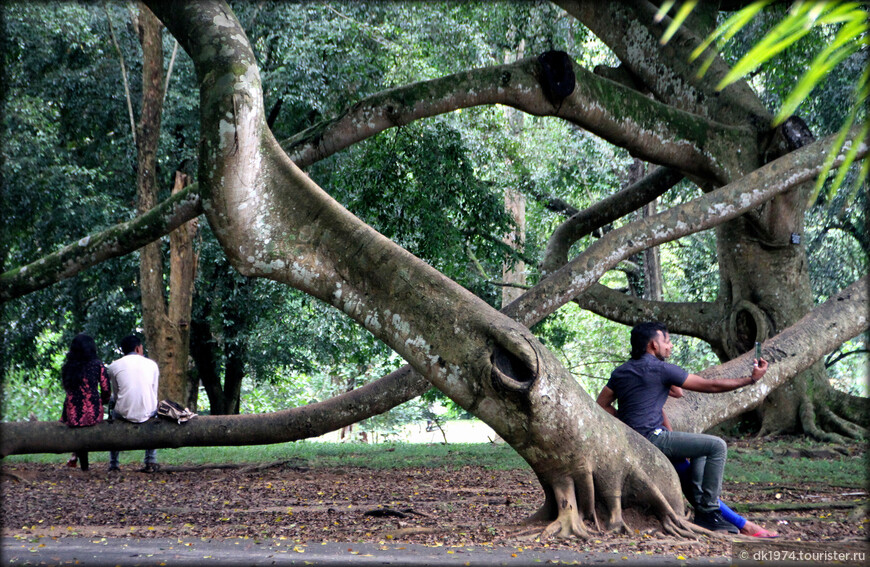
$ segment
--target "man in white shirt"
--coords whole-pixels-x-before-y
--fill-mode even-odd
[[[130,335],[121,340],[120,346],[124,356],[106,367],[110,379],[114,404],[113,417],[136,423],[145,422],[156,415],[158,404],[158,390],[159,370],[157,364],[144,356],[144,348],[139,338],[134,335]],[[144,467],[141,472],[155,472],[159,469],[156,456],[156,449],[145,450]],[[109,471],[119,471],[119,451],[110,451],[110,460]]]

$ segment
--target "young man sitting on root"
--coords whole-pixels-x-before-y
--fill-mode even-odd
[[[694,521],[696,525],[712,531],[737,533],[737,528],[723,518],[718,504],[728,445],[721,439],[712,435],[670,431],[666,424],[663,408],[672,386],[703,393],[720,393],[730,391],[756,383],[767,372],[768,364],[764,359],[754,360],[751,376],[740,378],[708,380],[664,361],[671,355],[673,347],[665,324],[647,321],[636,326],[631,331],[631,359],[618,367],[612,373],[610,379],[597,398],[597,402],[604,410],[618,418],[646,438],[671,459],[690,459],[689,477],[693,491],[696,495]],[[618,401],[619,410],[612,405]]]

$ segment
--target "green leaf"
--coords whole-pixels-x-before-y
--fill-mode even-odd
[[[721,90],[730,84],[741,79],[761,65],[808,34],[813,27],[848,22],[852,26],[846,33],[854,38],[857,27],[865,24],[856,23],[866,21],[866,14],[857,3],[831,3],[799,2],[794,5],[787,16],[747,53],[738,62],[717,86],[717,90]]]
[[[761,11],[770,4],[773,0],[760,0],[751,4],[732,15],[703,41],[691,54],[689,60],[690,62],[696,59],[715,41],[721,46],[735,35],[750,21]]]
[[[654,22],[657,23],[661,22],[662,20],[676,3],[675,0],[665,0],[661,5],[658,11],[654,17]]]
[[[842,148],[856,118],[858,109],[858,104],[852,110],[839,134],[832,144],[821,170],[817,178],[815,186],[808,202],[808,206],[812,205],[816,200],[829,173]],[[839,189],[848,168],[854,160],[854,155],[861,141],[866,140],[870,122],[865,121],[859,135],[847,154],[846,158],[838,170],[838,174],[829,191],[830,196]],[[862,169],[862,176],[858,177],[857,185],[865,178],[867,166],[870,160],[865,160]],[[866,69],[862,79],[866,79],[868,73]]]
[[[831,3],[832,10],[825,14],[819,16],[813,25],[832,25],[857,19],[861,20],[866,19],[858,13],[863,12],[861,4],[852,2],[839,5],[835,3]]]
[[[709,68],[712,64],[715,59],[715,54],[713,54],[704,61],[699,68],[698,72],[696,74],[696,78],[702,78],[706,73]]]
[[[866,141],[867,137],[870,132],[870,122],[865,122],[862,127],[858,136],[847,152],[844,161],[839,168],[838,173],[832,185],[832,191],[836,191],[841,186],[849,167],[853,164],[862,140]],[[852,191],[856,190],[858,185],[860,185],[865,176],[859,176],[855,186],[852,189]],[[866,172],[868,165],[868,160],[865,159],[863,164],[862,171]]]
[[[667,43],[695,8],[697,4],[697,0],[687,0],[680,8],[670,24],[661,38],[659,42],[663,45]]]
[[[777,126],[794,113],[796,109],[809,95],[813,88],[826,77],[834,67],[858,50],[855,46],[850,46],[837,52],[822,60],[822,54],[815,59],[809,68],[789,95],[773,121],[773,125]]]
[[[794,17],[787,18],[781,22],[737,62],[715,88],[721,90],[732,83],[737,81],[753,71],[763,63],[787,48],[806,35],[812,28],[806,25],[807,19],[805,11],[800,13]]]

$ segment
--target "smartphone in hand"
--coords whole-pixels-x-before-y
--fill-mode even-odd
[[[757,367],[758,363],[757,361],[761,360],[762,356],[761,349],[761,343],[759,342],[755,342],[755,361],[756,359],[755,367],[756,365]]]

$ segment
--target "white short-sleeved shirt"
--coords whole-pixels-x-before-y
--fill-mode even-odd
[[[115,416],[134,422],[145,422],[155,414],[158,404],[158,388],[159,372],[158,365],[153,361],[139,354],[131,353],[115,361],[106,368],[111,381],[113,396],[115,400]]]

